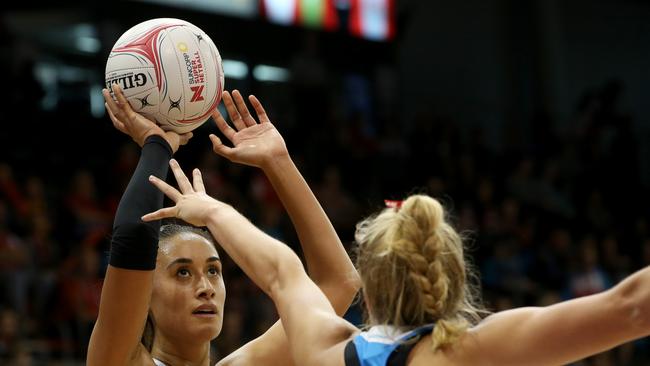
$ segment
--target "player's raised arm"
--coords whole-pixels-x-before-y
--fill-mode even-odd
[[[108,113],[115,127],[122,132],[129,135],[143,148],[138,165],[119,204],[114,222],[111,245],[110,260],[103,286],[98,317],[89,342],[87,361],[87,365],[126,365],[138,354],[140,339],[148,311],[152,288],[153,271],[156,263],[159,223],[144,223],[140,218],[143,213],[162,207],[163,195],[148,183],[148,175],[154,175],[165,178],[167,174],[169,160],[180,144],[186,143],[191,135],[179,135],[174,132],[165,132],[153,123],[133,111],[118,86],[114,86],[113,90],[118,98],[116,103],[107,90],[103,91]]]
[[[250,112],[240,92],[236,90],[231,94],[225,91],[223,99],[232,124],[232,128],[217,110],[214,114],[215,123],[222,133],[235,146],[231,147],[224,145],[214,134],[210,137],[213,143],[214,152],[232,161],[261,168],[267,176],[287,211],[297,232],[304,255],[309,276],[323,291],[338,314],[344,314],[357,292],[360,285],[359,277],[333,226],[308,185],[291,158],[283,138],[273,124],[259,100],[253,95],[248,98],[255,111],[256,119]],[[260,364],[276,362],[288,365],[292,364],[286,336],[279,321],[261,336],[245,345],[223,360],[219,364]]]
[[[486,356],[493,364],[504,365],[559,365],[568,364],[605,351],[627,342],[650,335],[650,268],[645,268],[630,276],[608,291],[559,303],[546,307],[529,307],[510,310],[495,314],[487,319],[473,331],[480,346],[486,350]],[[516,342],[503,342],[505,338],[516,339]]]

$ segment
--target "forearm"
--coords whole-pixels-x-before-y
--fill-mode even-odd
[[[358,276],[352,263],[329,219],[303,177],[291,159],[287,156],[275,160],[268,166],[264,170],[280,199],[284,205],[295,228],[301,244],[310,276],[316,284],[336,283],[340,285],[347,284],[354,288],[354,292],[358,287]]]
[[[265,292],[272,297],[273,289],[286,283],[290,278],[286,269],[302,265],[294,252],[284,244],[264,233],[256,227],[247,219],[230,206],[222,203],[216,203],[206,220],[207,227],[220,245],[245,273]]]
[[[163,193],[149,183],[148,176],[153,175],[165,180],[168,170],[168,166],[172,153],[168,143],[160,136],[155,135],[149,137],[142,148],[140,159],[137,166],[119,203],[114,222],[113,228],[126,223],[142,223],[141,216],[162,207],[163,201]],[[146,225],[160,225],[156,222],[150,222]]]
[[[147,139],[142,149],[140,160],[130,181],[119,203],[114,222],[110,264],[116,267],[128,269],[143,269],[152,270],[155,266],[155,261],[160,221],[146,223],[141,220],[141,216],[161,208],[163,204],[163,193],[149,183],[148,178],[151,174],[165,180],[168,169],[168,163],[172,153],[171,149],[165,140],[158,136],[152,136]]]
[[[149,307],[152,288],[153,271],[155,267],[158,242],[158,223],[145,223],[139,218],[146,212],[160,208],[163,202],[162,195],[147,179],[149,175],[166,176],[171,150],[164,140],[152,136],[143,147],[138,165],[121,199],[115,218],[110,253],[110,265],[107,270],[102,289],[98,318],[90,339],[87,360],[88,365],[125,365],[137,350]]]

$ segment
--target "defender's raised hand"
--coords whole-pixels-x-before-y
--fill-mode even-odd
[[[190,182],[175,159],[171,159],[169,164],[178,184],[179,189],[174,188],[162,180],[154,176],[149,177],[150,182],[154,185],[176,204],[172,207],[163,208],[151,213],[147,214],[142,217],[143,221],[151,221],[166,218],[177,217],[195,226],[206,226],[205,220],[209,215],[211,211],[227,204],[225,204],[207,195],[205,189],[200,171],[197,169],[193,169],[193,182]]]

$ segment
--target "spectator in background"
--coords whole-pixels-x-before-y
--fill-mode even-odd
[[[28,307],[29,267],[30,255],[27,246],[20,236],[12,231],[9,227],[9,214],[7,206],[4,201],[0,201],[0,288],[2,288],[0,295],[11,308],[19,314],[23,315],[27,313]]]
[[[346,233],[352,233],[356,220],[360,214],[360,208],[353,197],[343,185],[340,169],[336,166],[332,165],[328,165],[323,171],[321,180],[318,184],[315,190],[316,195],[322,203],[324,210],[331,219],[334,226]]]
[[[612,284],[611,280],[600,264],[597,244],[594,238],[589,236],[582,239],[579,245],[578,258],[578,262],[576,267],[569,277],[566,291],[569,298],[573,298],[586,296],[602,292],[610,288]]]
[[[14,310],[4,308],[6,309],[0,309],[0,360],[6,361],[11,358],[13,358],[17,351],[22,335],[19,316]]]
[[[95,183],[95,179],[92,173],[86,170],[78,170],[73,176],[68,193],[65,199],[66,206],[74,219],[76,238],[82,238],[89,233],[96,229],[105,229],[110,227],[111,213],[104,205],[97,193],[97,188]]]

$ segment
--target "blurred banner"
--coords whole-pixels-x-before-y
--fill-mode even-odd
[[[140,1],[181,8],[221,14],[251,19],[260,17],[272,23],[287,26],[298,26],[329,31],[339,31],[348,32],[354,36],[374,41],[388,41],[393,39],[395,35],[396,21],[395,0],[213,0],[209,1],[195,0],[136,0]]]
[[[258,14],[258,0],[212,0],[208,1],[202,0],[138,0],[140,1],[149,2],[168,6],[181,7],[185,9],[190,9],[202,11],[218,13],[245,18],[255,18]]]
[[[376,41],[382,41],[392,39],[395,33],[395,0],[351,0],[349,23],[349,28],[351,33],[356,36]]]
[[[333,1],[329,0],[262,0],[262,11],[265,17],[270,21],[277,24],[286,25],[300,25],[312,28],[323,29],[332,31],[338,29],[338,16]]]

